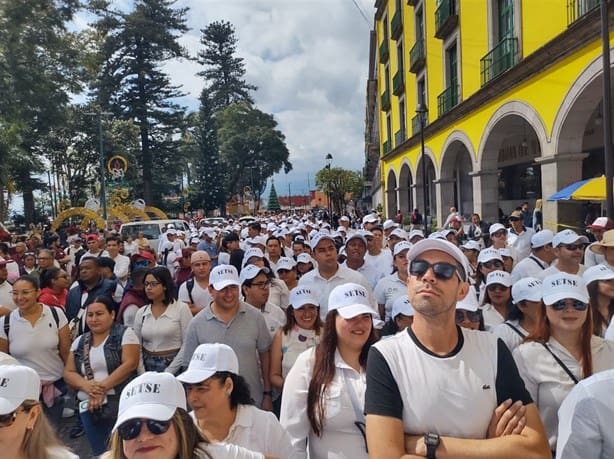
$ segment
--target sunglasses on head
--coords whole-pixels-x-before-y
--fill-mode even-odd
[[[455,312],[455,320],[457,324],[462,322],[466,319],[471,322],[476,323],[480,322],[480,311],[471,311],[467,310],[457,309]]]
[[[584,250],[585,245],[581,243],[577,244],[562,244],[560,245],[570,251],[583,250]]]
[[[154,435],[161,435],[168,431],[172,420],[160,421],[148,419],[132,419],[121,424],[117,429],[120,438],[125,441],[134,439],[138,437],[141,431],[143,424],[147,423],[147,430]]]
[[[457,266],[444,262],[439,262],[432,264],[424,260],[413,260],[410,265],[409,272],[412,276],[421,277],[426,274],[427,271],[432,268],[434,274],[437,279],[444,280],[450,280],[456,273],[461,281],[463,280],[461,276],[458,272]]]
[[[503,266],[503,262],[499,260],[492,260],[482,263],[482,267],[483,266],[488,269],[493,268],[502,268]]]
[[[567,306],[569,301],[573,301],[571,304],[575,310],[579,311],[583,311],[588,308],[588,304],[583,302],[579,300],[572,300],[562,299],[550,305],[551,308],[556,311],[560,311],[564,310]]]

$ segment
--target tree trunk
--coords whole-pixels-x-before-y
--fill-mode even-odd
[[[140,131],[141,141],[142,157],[143,179],[143,198],[148,205],[153,205],[152,183],[153,177],[152,171],[153,163],[152,155],[150,149],[148,134],[148,124],[147,120],[140,120]]]

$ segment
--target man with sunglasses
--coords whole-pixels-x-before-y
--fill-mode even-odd
[[[531,238],[536,233],[534,229],[529,226],[525,226],[521,212],[516,210],[511,213],[509,217],[510,228],[508,230],[507,241],[508,245],[512,246],[515,250],[516,260],[522,260],[531,254]]]
[[[552,245],[554,234],[549,230],[542,230],[531,236],[531,254],[527,257],[517,263],[512,270],[512,282],[514,283],[523,278],[530,277],[534,277],[538,275],[543,271],[550,267],[550,264],[554,261],[556,257],[554,249]]]
[[[581,236],[569,229],[565,229],[555,234],[553,238],[552,243],[556,260],[546,269],[537,274],[536,277],[542,280],[548,276],[563,272],[579,276],[582,276],[586,268],[581,262],[583,258],[585,248],[589,242],[587,236]]]
[[[406,455],[431,458],[440,457],[505,458],[548,458],[550,452],[537,410],[525,388],[511,354],[503,342],[490,333],[460,329],[455,322],[455,305],[468,294],[466,259],[460,249],[446,241],[432,239],[416,243],[407,254],[409,262],[408,295],[414,310],[414,321],[407,331],[377,343],[370,350],[367,367],[367,386],[365,400],[367,435],[370,459],[397,458]]]

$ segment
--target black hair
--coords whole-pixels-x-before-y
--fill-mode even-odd
[[[218,380],[222,385],[228,377],[233,381],[233,389],[229,398],[231,408],[235,408],[239,405],[254,405],[254,401],[251,396],[249,386],[243,376],[227,371],[218,371],[211,376],[211,378]]]
[[[281,243],[278,237],[276,236],[269,236],[266,241],[266,245],[268,246],[268,242],[272,240],[273,240],[279,243],[281,247]]]
[[[13,285],[18,282],[23,281],[30,283],[34,288],[38,290],[40,288],[39,279],[29,274],[27,274],[19,277],[13,284]]]
[[[90,304],[96,303],[100,303],[103,304],[109,313],[116,313],[117,315],[117,310],[118,308],[116,303],[108,296],[107,296],[101,295],[103,296],[97,296]]]
[[[259,222],[252,222],[248,224],[248,228],[249,227],[259,232],[260,232],[262,228]]]
[[[165,290],[165,294],[163,302],[166,305],[168,305],[177,299],[177,289],[171,275],[169,271],[166,267],[156,266],[158,267],[151,268],[146,272],[145,276],[151,275],[164,286]]]
[[[121,241],[121,240],[118,236],[112,235],[108,237],[105,240],[106,244],[107,243],[111,241],[114,241],[118,243],[118,245]]]
[[[98,266],[101,268],[108,268],[112,270],[113,271],[115,267],[115,262],[112,258],[104,256],[100,257],[98,257]]]
[[[40,284],[40,288],[51,288],[51,283],[57,276],[61,271],[58,267],[50,267],[41,271],[39,278]]]

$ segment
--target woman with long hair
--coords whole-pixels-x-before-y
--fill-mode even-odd
[[[238,357],[230,346],[218,343],[200,344],[195,350],[190,361],[187,371],[177,377],[185,386],[188,403],[192,409],[190,415],[205,437],[211,441],[232,444],[269,456],[284,458],[295,457],[295,453],[289,437],[273,413],[255,407],[247,382],[239,373]]]
[[[0,449],[2,453],[2,457],[14,459],[78,459],[78,457],[60,443],[41,409],[41,404],[38,400],[40,388],[40,378],[36,371],[28,367],[20,365],[0,365],[0,380],[4,383],[0,384]]]
[[[499,251],[496,249],[490,247],[480,251],[477,260],[477,266],[475,274],[476,281],[475,284],[476,291],[478,292],[478,298],[482,299],[484,295],[486,279],[489,273],[498,270],[504,270],[504,266],[503,259]]]
[[[192,315],[187,304],[177,300],[177,291],[169,270],[165,267],[154,267],[149,270],[145,276],[143,284],[150,304],[139,309],[136,313],[134,323],[134,330],[142,346],[143,362],[146,371],[165,371],[175,374],[182,368],[182,348],[185,341],[188,325],[192,319]]]
[[[589,295],[593,322],[593,333],[598,336],[604,337],[606,331],[614,313],[614,271],[604,265],[596,265],[587,269],[583,274],[583,279],[586,283]]]
[[[378,304],[378,309],[381,320],[388,321],[392,318],[392,304],[396,298],[407,293],[408,262],[406,257],[411,245],[408,241],[401,241],[394,246],[393,253],[393,270],[391,274],[380,279],[377,283],[373,292]]]
[[[541,280],[531,277],[525,277],[514,283],[511,290],[512,302],[504,323],[498,325],[494,328],[493,333],[503,340],[510,351],[513,351],[516,347],[522,343],[525,338],[534,332],[539,322],[542,306],[542,284]]]
[[[369,295],[364,287],[353,283],[346,283],[335,288],[330,293],[328,310],[319,345],[302,353],[286,377],[283,391],[280,420],[297,447],[307,447],[311,459],[367,458],[363,405],[366,382],[365,369],[369,347],[377,340],[372,321],[379,315],[368,301]]]
[[[132,380],[123,390],[120,397],[118,418],[113,428],[109,451],[100,458],[107,459],[264,459],[262,454],[249,451],[235,445],[220,443],[210,443],[199,430],[188,413],[185,392],[181,383],[169,373],[147,372]]]
[[[140,353],[140,345],[137,337],[132,329],[115,322],[115,304],[109,297],[104,296],[95,298],[86,308],[86,320],[89,330],[74,341],[65,367],[64,376],[65,381],[78,392],[80,418],[93,453],[96,457],[104,452],[117,414],[119,395],[122,389],[136,374]]]
[[[40,286],[41,290],[38,301],[43,304],[58,307],[64,310],[65,308],[68,291],[70,284],[70,277],[64,270],[54,267],[43,270],[40,274]]]
[[[70,344],[70,335],[67,318],[61,309],[48,306],[37,301],[40,293],[38,280],[30,275],[23,275],[13,285],[12,295],[17,308],[1,320],[0,335],[0,351],[10,354],[22,364],[34,369],[38,374],[42,382],[41,395],[42,407],[50,421],[57,426],[61,420],[64,404],[64,396],[67,389],[63,377],[64,366],[69,354]]]
[[[582,277],[561,272],[544,278],[542,286],[543,303],[541,315],[537,326],[524,343],[520,344],[513,352],[519,371],[532,398],[536,402],[552,451],[556,450],[558,419],[557,413],[561,403],[578,381],[588,377],[597,372],[614,368],[614,343],[594,335],[588,292]]]
[[[486,331],[492,331],[498,325],[504,322],[507,317],[512,305],[511,292],[511,275],[505,271],[496,270],[488,274],[485,286],[485,293],[481,305],[481,309],[484,320],[484,326]]]

